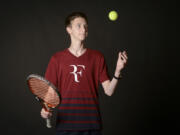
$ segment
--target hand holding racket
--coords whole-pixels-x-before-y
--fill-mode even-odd
[[[31,91],[36,97],[41,104],[42,106],[45,110],[46,111],[51,112],[51,110],[57,106],[59,103],[60,105],[60,96],[57,89],[54,85],[44,78],[40,76],[35,74],[32,74],[27,77],[27,82],[28,86]],[[46,120],[46,125],[48,128],[52,128],[51,123],[49,116]]]
[[[41,117],[45,119],[47,119],[47,118],[52,116],[52,112],[48,111],[46,111],[43,107],[40,112]]]

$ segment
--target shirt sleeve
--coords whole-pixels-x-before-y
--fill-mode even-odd
[[[45,74],[45,78],[52,83],[57,87],[57,79],[58,81],[57,76],[57,68],[58,70],[57,65],[58,67],[57,62],[55,58],[55,57],[52,56],[47,67]]]
[[[103,55],[100,60],[100,66],[99,75],[99,79],[100,83],[102,83],[107,80],[111,80],[108,78],[110,78],[108,72],[107,66]]]

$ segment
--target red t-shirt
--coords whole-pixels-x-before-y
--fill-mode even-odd
[[[98,95],[98,84],[110,79],[107,72],[107,67],[105,63],[104,56],[99,52],[91,49],[87,49],[85,53],[78,57],[75,56],[67,49],[56,53],[52,56],[47,68],[45,75],[45,78],[54,84],[58,88],[61,95],[61,103],[58,108],[57,117],[57,122],[56,126],[57,130],[82,130],[101,129],[101,120],[99,108]]]

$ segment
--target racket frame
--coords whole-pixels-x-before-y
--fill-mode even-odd
[[[61,96],[57,88],[49,81],[43,77],[37,74],[31,74],[27,77],[26,81],[27,79],[27,83],[29,88],[31,92],[35,97],[36,100],[40,102],[41,106],[45,109],[45,111],[51,112],[53,108],[54,110],[55,106],[50,105],[44,101],[44,100],[40,98],[35,94],[33,92],[30,88],[29,85],[29,79],[34,78],[36,78],[40,80],[45,82],[46,84],[47,82],[47,86],[48,85],[54,89],[59,97],[59,101],[61,101]],[[51,123],[50,118],[47,118],[46,121],[46,126],[49,128],[53,127],[51,125]]]

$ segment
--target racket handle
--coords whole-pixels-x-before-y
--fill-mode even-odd
[[[46,120],[46,124],[47,128],[52,128],[51,122],[50,118],[47,118]]]

